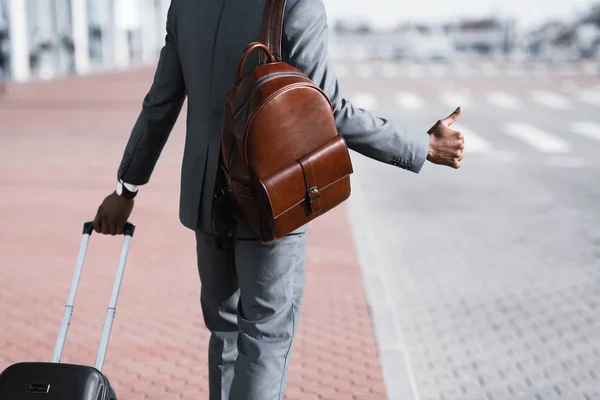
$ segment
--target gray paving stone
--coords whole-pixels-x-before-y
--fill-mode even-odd
[[[579,175],[562,175],[535,168],[503,171],[481,164],[460,175],[437,170],[414,179],[389,168],[359,159],[354,168],[364,170],[371,180],[367,185],[354,186],[371,202],[381,206],[369,209],[369,225],[375,227],[378,256],[383,262],[389,287],[393,288],[394,312],[411,363],[419,398],[462,400],[474,399],[495,400],[523,398],[537,400],[560,399],[600,399],[600,205],[600,169],[588,170]],[[440,209],[435,206],[440,202],[452,206]]]

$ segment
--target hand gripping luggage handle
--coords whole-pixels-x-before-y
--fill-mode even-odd
[[[117,274],[113,286],[112,293],[106,315],[95,363],[95,368],[101,371],[103,366],[114,318],[118,298],[131,239],[136,226],[128,222],[125,227],[124,232],[124,240],[117,270]],[[83,235],[77,260],[74,274],[67,302],[64,311],[61,325],[55,347],[52,362],[59,363],[62,355],[68,329],[73,311],[74,302],[90,237],[93,231],[93,222],[85,222],[83,229]]]

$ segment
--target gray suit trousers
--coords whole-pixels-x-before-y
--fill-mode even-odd
[[[199,276],[201,280],[201,304],[205,323],[211,334],[209,345],[209,372],[210,400],[282,400],[284,395],[293,341],[297,329],[304,288],[306,257],[306,233],[294,233],[274,243],[265,243],[236,235],[232,240],[230,248],[223,249],[217,245],[214,236],[196,231]]]

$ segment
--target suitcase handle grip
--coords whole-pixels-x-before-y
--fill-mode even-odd
[[[101,371],[103,366],[104,361],[112,328],[112,324],[116,310],[116,307],[131,239],[135,230],[135,225],[131,223],[127,222],[124,228],[124,239],[118,266],[117,273],[113,286],[112,293],[106,315],[95,364],[95,368]],[[61,358],[65,343],[68,329],[73,311],[74,303],[86,253],[89,240],[93,231],[93,222],[89,221],[84,224],[83,229],[83,234],[75,269],[69,294],[64,310],[63,316],[53,355],[52,362],[59,363]]]
[[[135,229],[135,225],[129,222],[127,222],[124,228],[124,230],[123,234],[126,236],[133,236]],[[92,221],[90,221],[83,224],[83,234],[91,235],[92,234],[94,230]]]

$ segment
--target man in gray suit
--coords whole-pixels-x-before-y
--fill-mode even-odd
[[[208,357],[209,369],[210,399],[251,400],[283,399],[292,345],[298,322],[304,286],[306,240],[306,226],[274,243],[261,243],[241,220],[227,247],[219,246],[211,229],[211,210],[220,146],[222,110],[227,93],[233,86],[239,56],[249,43],[259,39],[265,0],[172,0],[168,13],[166,41],[161,53],[153,83],[143,102],[143,107],[131,134],[118,173],[117,189],[102,202],[94,222],[95,231],[106,234],[120,234],[133,208],[133,199],[140,185],[147,183],[187,96],[188,101],[187,132],[181,177],[180,218],[182,224],[196,233],[198,266],[202,286],[201,305],[206,326],[211,332]],[[326,14],[322,0],[288,0],[285,10],[283,33],[283,59],[304,72],[327,93],[333,105],[338,130],[351,149],[375,160],[418,173],[426,161],[459,169],[464,143],[461,133],[449,127],[461,114],[460,107],[447,118],[436,122],[428,133],[409,134],[396,131],[390,122],[354,106],[343,97],[328,55],[328,30]]]

